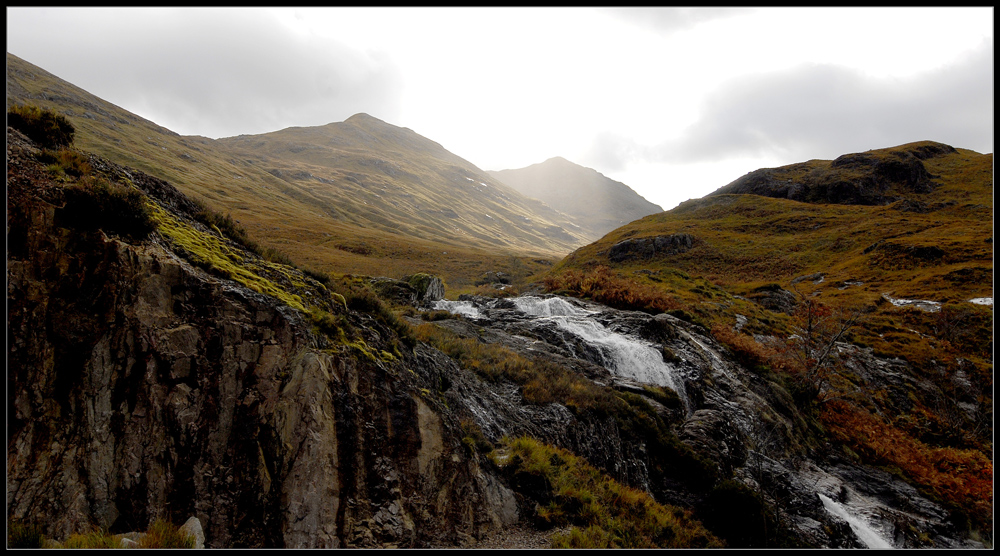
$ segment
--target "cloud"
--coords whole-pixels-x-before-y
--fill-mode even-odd
[[[22,33],[48,33],[43,47],[17,55],[134,112],[181,133],[220,136],[271,131],[294,125],[309,125],[343,120],[357,112],[367,112],[382,119],[395,120],[400,109],[401,72],[385,54],[358,51],[334,40],[298,34],[282,26],[265,12],[250,10],[203,9],[183,10],[92,10],[87,9],[18,14],[29,20],[18,24]],[[15,37],[8,44],[19,44]]]
[[[602,10],[626,22],[664,34],[692,28],[705,22],[717,19],[721,19],[752,12],[754,10],[741,8],[690,8],[670,7],[650,8],[610,8]]]
[[[632,139],[608,131],[604,131],[597,134],[589,148],[581,157],[583,164],[589,166],[599,168],[611,172],[623,171],[632,162],[639,159],[648,158],[647,150]]]
[[[993,67],[992,40],[988,40],[958,63],[906,79],[875,78],[852,69],[829,65],[812,65],[781,72],[736,78],[706,98],[699,120],[685,131],[679,139],[668,141],[649,151],[649,155],[662,161],[681,162],[716,160],[737,156],[779,155],[793,161],[834,157],[844,153],[891,146],[919,140],[933,140],[984,152],[993,152]]]

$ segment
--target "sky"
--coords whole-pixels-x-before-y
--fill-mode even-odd
[[[7,8],[7,51],[125,109],[179,133],[216,138],[339,122],[361,112],[419,133],[484,170],[520,168],[559,156],[620,181],[668,211],[684,200],[702,197],[753,170],[930,139],[983,153],[993,153],[993,8],[125,8]]]

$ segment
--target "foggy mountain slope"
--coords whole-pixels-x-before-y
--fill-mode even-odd
[[[488,172],[493,176],[525,195],[536,198],[576,219],[584,228],[589,237],[595,240],[617,227],[651,214],[663,211],[661,207],[646,200],[626,185],[606,177],[593,169],[580,166],[560,157],[555,157],[543,162],[519,169],[512,169]]]

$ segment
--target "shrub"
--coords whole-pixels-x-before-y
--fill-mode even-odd
[[[327,283],[328,288],[336,294],[343,296],[347,308],[356,311],[366,313],[396,332],[403,344],[412,349],[416,341],[409,325],[391,310],[381,298],[362,280],[349,278],[345,276],[338,281],[331,281]]]
[[[113,535],[105,530],[96,529],[87,533],[77,533],[70,536],[62,545],[63,548],[80,549],[100,549],[104,548],[111,549],[121,548],[121,541],[122,535]]]
[[[975,525],[992,532],[993,510],[993,465],[991,460],[980,451],[933,447],[913,438],[891,424],[863,409],[840,400],[824,405],[822,419],[832,438],[843,443],[860,456],[865,463],[897,469],[921,490],[944,502],[946,506],[963,514]]]
[[[138,539],[137,548],[194,548],[194,538],[191,536],[180,531],[179,527],[165,520],[158,520],[150,526],[147,532]]]
[[[7,548],[43,548],[43,544],[44,538],[41,530],[38,526],[24,524],[16,521],[9,523],[7,534]]]
[[[599,266],[590,272],[582,273],[571,270],[557,276],[546,276],[544,281],[547,291],[565,291],[577,296],[591,299],[597,302],[619,309],[644,311],[653,314],[682,309],[681,304],[675,297],[647,284],[638,283],[629,278],[621,277],[605,266]]]
[[[156,228],[156,224],[146,203],[144,194],[133,188],[111,183],[102,178],[93,178],[81,181],[78,185],[65,189],[66,204],[63,210],[70,224],[81,229],[102,229],[135,240],[145,239]]]
[[[39,160],[48,165],[47,170],[52,173],[57,175],[64,174],[76,177],[80,177],[91,173],[92,169],[86,157],[78,152],[66,148],[55,151],[46,149],[41,152],[39,156]]]
[[[495,447],[485,436],[480,427],[474,421],[467,419],[463,419],[460,424],[463,434],[462,442],[469,451],[470,455],[477,452],[483,454],[487,454],[493,451]]]
[[[8,109],[7,116],[7,125],[20,131],[36,143],[45,148],[55,148],[69,145],[73,142],[75,130],[71,123],[63,116],[52,111],[29,105],[15,105]]]

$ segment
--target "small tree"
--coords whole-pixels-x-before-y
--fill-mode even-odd
[[[801,301],[793,315],[795,320],[794,333],[786,340],[787,352],[793,362],[799,401],[810,402],[818,399],[820,394],[840,368],[836,346],[850,330],[861,322],[866,313],[864,308],[832,308],[802,294],[795,290]]]

